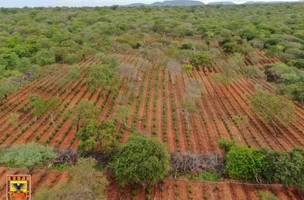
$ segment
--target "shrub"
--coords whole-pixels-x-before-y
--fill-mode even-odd
[[[185,43],[181,45],[180,48],[180,49],[191,50],[195,47],[192,46],[194,45],[190,43]]]
[[[302,175],[304,172],[304,149],[294,149],[288,152],[282,152],[262,150],[256,150],[252,148],[237,145],[233,142],[222,140],[220,143],[220,147],[225,149],[225,172],[229,177],[243,180],[248,181],[272,183],[279,183],[283,184],[287,186],[294,186],[298,188],[301,192],[304,192],[304,178]]]
[[[48,163],[50,160],[54,159],[57,155],[53,150],[52,148],[47,147],[33,143],[31,143],[27,144],[15,145],[11,147],[6,149],[2,149],[1,153],[0,154],[0,163],[8,165],[10,167],[36,167],[41,166]]]
[[[129,137],[126,143],[121,146],[109,166],[110,172],[114,176],[116,180],[121,186],[130,185],[150,184],[154,184],[165,177],[169,169],[170,162],[169,155],[167,151],[165,146],[158,140],[153,138],[149,138],[141,135],[133,135]]]
[[[74,199],[81,200],[105,200],[106,198],[105,190],[108,185],[108,181],[107,180],[101,171],[96,170],[96,166],[97,162],[91,158],[84,159],[80,159],[76,165],[69,170],[70,178],[68,182],[59,185],[54,188],[50,189],[41,189],[33,196],[33,200],[76,200]]]
[[[31,96],[29,105],[32,109],[32,113],[35,117],[39,117],[45,114],[49,115],[51,118],[51,120],[54,124],[55,122],[55,115],[56,115],[58,111],[58,107],[60,104],[60,99],[56,97],[52,97],[48,99],[45,99],[39,96]]]
[[[99,113],[99,109],[91,102],[87,100],[81,100],[78,105],[71,110],[71,111],[73,114],[72,119],[74,124],[75,122],[77,126],[76,132],[77,131],[81,128],[87,125],[87,124],[90,120],[94,120],[97,119]]]
[[[270,192],[265,191],[261,191],[260,193],[259,191],[259,195],[261,198],[261,200],[279,200],[279,198],[277,196]]]
[[[54,52],[49,50],[44,50],[44,49],[40,51],[36,54],[35,58],[35,62],[40,65],[45,65],[52,64],[56,62],[55,57],[55,56]]]
[[[183,64],[182,67],[183,70],[186,71],[192,71],[193,70],[193,66],[190,64]]]
[[[8,81],[1,81],[0,79],[0,104],[1,102],[1,101],[6,100],[9,94],[10,94],[17,90],[18,87],[17,86],[13,84]]]
[[[114,122],[107,120],[101,122],[96,120],[91,120],[82,128],[77,132],[77,134],[80,138],[80,140],[78,146],[78,150],[81,152],[86,152],[95,151],[99,148],[105,151],[111,152],[117,145],[117,141],[116,128]]]
[[[304,192],[304,175],[303,177],[304,171],[304,150],[298,149],[293,149],[293,150],[289,152],[285,152],[277,154],[272,155],[271,159],[269,159],[269,162],[274,164],[272,165],[276,166],[272,168],[272,172],[273,170],[275,175],[274,179],[279,182],[285,185],[290,186],[298,186],[299,189]]]
[[[225,153],[229,152],[231,148],[231,147],[236,145],[235,142],[236,141],[231,141],[223,139],[220,139],[218,142],[219,147],[225,151]]]
[[[232,146],[230,150],[228,152],[225,157],[225,172],[232,178],[243,179],[241,180],[260,182],[263,180],[262,174],[264,169],[267,168],[267,152],[260,150],[255,150],[251,148],[239,146]]]
[[[191,62],[191,63],[194,67],[198,67],[202,65],[209,65],[213,64],[211,62],[211,58],[208,52],[204,51],[196,53],[194,53],[192,54],[190,58]]]
[[[295,110],[293,103],[287,99],[270,93],[270,92],[262,90],[257,90],[256,94],[255,95],[250,97],[249,99],[251,105],[265,123],[273,123],[277,119],[281,119],[281,121],[287,124],[293,121],[294,117],[294,108]]]
[[[115,63],[112,64],[108,64],[96,65],[90,66],[89,71],[88,69],[87,85],[91,90],[95,90],[99,87],[103,88],[104,90],[108,89],[109,90],[113,90],[118,83],[118,71]]]

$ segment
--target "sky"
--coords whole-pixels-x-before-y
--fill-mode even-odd
[[[0,0],[0,7],[26,7],[24,6],[31,7],[45,7],[66,6],[73,7],[90,6],[102,6],[121,5],[125,5],[133,3],[152,3],[156,1],[164,1],[162,0]],[[199,0],[205,3],[220,1],[228,1],[226,0]],[[247,1],[245,0],[231,0],[236,3],[241,3]],[[274,0],[258,0],[254,0],[257,1],[273,1]],[[298,1],[296,0],[288,0],[291,1]],[[279,0],[279,1],[285,1],[287,0]]]

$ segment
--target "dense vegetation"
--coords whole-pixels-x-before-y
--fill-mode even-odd
[[[145,59],[155,62],[155,58],[164,65],[171,59],[188,63],[187,67],[209,66],[214,58],[219,59],[219,51],[228,54],[240,53],[250,57],[253,49],[265,51],[269,54],[279,56],[288,68],[302,70],[304,66],[304,59],[303,46],[304,42],[303,21],[303,4],[278,4],[276,5],[209,6],[200,7],[152,8],[91,8],[71,9],[67,8],[45,9],[0,9],[1,20],[0,25],[0,98],[5,98],[7,94],[13,91],[22,83],[33,78],[45,65],[65,63],[69,64],[76,63],[90,55],[97,55],[103,58],[110,53],[127,53],[137,49]],[[298,88],[303,88],[303,72],[297,73],[297,77],[293,75],[281,81],[279,85],[279,92],[290,95],[295,99],[303,103],[303,91]],[[101,75],[94,72],[97,70],[105,71],[109,69],[103,66],[91,67],[90,72],[93,78]],[[180,43],[166,38],[183,38]],[[93,88],[96,83],[94,80],[87,83]]]
[[[218,153],[204,152],[200,142],[202,123],[207,124],[206,134],[212,139],[215,133],[224,137],[225,129],[230,136],[237,136],[245,142],[250,138],[261,147],[273,138],[264,134],[286,131],[301,144],[301,137],[287,128],[289,123],[302,134],[296,112],[298,108],[291,100],[286,99],[285,95],[304,104],[304,4],[291,4],[223,6],[138,8],[115,7],[107,8],[0,9],[0,106],[5,112],[3,118],[5,133],[1,133],[1,142],[5,143],[10,134],[18,131],[12,145],[25,131],[32,130],[23,139],[29,140],[42,130],[35,138],[36,142],[61,147],[77,148],[78,152],[69,149],[61,151],[33,143],[18,145],[0,149],[0,164],[12,167],[53,167],[59,169],[68,168],[71,175],[69,182],[53,189],[39,191],[34,199],[105,199],[104,191],[108,184],[100,168],[106,171],[121,186],[151,186],[167,176],[185,176],[195,180],[218,180],[222,177],[257,183],[280,183],[304,190],[304,153],[301,148],[286,152],[279,152],[242,146],[227,142],[220,142],[225,154],[224,160]],[[48,88],[40,87],[41,91],[31,90],[23,102],[19,102],[14,111],[8,95],[28,82],[42,76],[47,78],[57,73],[60,80],[51,82],[59,88],[48,98]],[[251,80],[258,85],[263,78],[273,85],[277,94],[263,84],[263,89],[248,89],[248,94],[232,95],[239,91],[230,83],[240,77]],[[175,84],[174,75],[180,72],[191,76],[194,70],[212,78],[215,82],[204,85],[195,77],[185,79],[184,83]],[[168,144],[171,135],[175,150],[171,155],[167,152],[166,145],[156,139],[137,134],[135,124],[149,131],[147,135],[162,135],[162,140]],[[260,50],[282,61],[275,64],[259,65]],[[169,70],[170,76],[160,79],[159,73],[145,73],[151,67]],[[204,101],[205,96],[210,96],[211,90],[218,94],[213,97],[222,97],[221,104]],[[277,199],[271,193],[261,193],[261,199]],[[67,90],[76,97],[62,99],[60,95]],[[81,65],[80,61],[88,62],[93,55],[95,64]],[[142,93],[154,86],[158,94]],[[148,112],[159,113],[160,119],[148,116]],[[70,145],[60,143],[68,135]],[[211,144],[207,151],[214,150],[217,144]],[[78,87],[67,86],[81,80]],[[193,143],[197,149],[192,148],[190,140],[199,139]],[[143,80],[138,76],[140,72],[148,79]],[[246,107],[242,100],[250,105],[253,112]],[[218,130],[220,116],[224,122]],[[132,65],[124,59],[135,59]],[[206,119],[199,112],[210,114]],[[128,87],[128,93],[118,87]],[[184,84],[184,91],[180,90],[180,84]],[[140,102],[144,95],[146,104]],[[33,117],[33,121],[27,120],[27,116]],[[162,99],[156,99],[161,92]],[[156,121],[162,121],[157,128]],[[180,143],[185,146],[181,152]],[[265,125],[267,133],[262,132]],[[87,91],[78,92],[87,87]]]
[[[57,157],[57,155],[55,151],[51,148],[35,144],[36,143],[32,143],[28,144],[25,144],[13,146],[9,148],[5,148],[3,147],[0,152],[0,163],[8,165],[10,167],[29,167],[29,168],[42,166],[46,164],[52,160],[53,159]]]
[[[141,184],[150,185],[155,184],[166,176],[170,168],[170,158],[165,146],[161,142],[156,139],[150,138],[144,136],[138,135],[132,135],[125,144],[120,147],[109,166],[111,172],[115,178],[115,179],[120,185],[124,186],[128,185],[133,187]]]
[[[295,186],[299,188],[303,193],[304,189],[304,178],[302,175],[304,172],[304,150],[296,148],[288,152],[269,151],[264,149],[258,150],[253,148],[237,145],[233,142],[221,141],[220,146],[226,151],[225,158],[225,172],[230,178],[234,178],[242,180],[260,183],[280,183],[289,186]]]

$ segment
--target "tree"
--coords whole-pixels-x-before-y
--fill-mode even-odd
[[[206,51],[202,51],[202,52],[193,53],[190,58],[191,62],[191,63],[194,67],[198,67],[202,65],[205,65],[210,66],[212,64],[211,60],[212,62],[210,54]]]
[[[59,84],[60,86],[64,86],[70,81],[75,81],[79,79],[80,79],[81,75],[81,71],[79,66],[72,66],[68,71],[66,76],[60,81],[59,80]]]
[[[17,87],[17,86],[8,81],[1,81],[0,79],[0,103],[3,102],[5,102],[7,99],[8,95],[15,91],[16,91]]]
[[[80,140],[78,146],[78,150],[81,152],[93,152],[98,150],[102,150],[106,152],[112,152],[115,147],[117,146],[118,140],[117,141],[116,127],[114,122],[108,120],[100,121],[102,122],[95,120],[90,120],[86,125],[77,132],[77,134],[80,138]]]
[[[70,112],[73,113],[72,119],[74,124],[75,122],[77,127],[76,130],[76,131],[85,126],[91,120],[97,119],[99,113],[99,109],[91,102],[87,100],[82,100],[75,106],[77,107],[72,108]]]
[[[231,178],[235,178],[244,180],[249,181],[254,181],[259,183],[262,182],[264,177],[262,175],[264,171],[267,167],[268,166],[267,157],[267,153],[266,151],[258,150],[241,146],[233,145],[225,156],[225,171]]]
[[[248,98],[252,107],[257,113],[265,123],[269,123],[273,125],[274,125],[276,120],[280,119],[282,123],[288,124],[294,120],[294,115],[295,109],[293,103],[289,100],[280,96],[276,95],[264,90],[258,89],[256,92],[256,94]]]
[[[115,64],[103,64],[101,65],[96,65],[90,66],[89,71],[88,69],[87,83],[88,87],[92,90],[96,90],[99,86],[100,87],[105,90],[114,90],[118,83],[119,78],[117,68]]]
[[[29,107],[32,108],[32,114],[37,118],[45,114],[49,116],[50,116],[52,123],[56,124],[55,123],[55,117],[58,111],[58,108],[60,104],[60,99],[56,97],[52,97],[48,99],[45,99],[41,97],[37,96],[33,95],[35,96],[31,96],[30,100]]]
[[[126,143],[119,147],[118,151],[109,165],[109,169],[111,173],[115,178],[118,183],[122,186],[131,185],[129,186],[142,185],[147,185],[154,184],[165,177],[169,170],[170,162],[169,155],[167,151],[165,146],[158,140],[154,138],[150,138],[140,135],[133,135],[129,137]]]

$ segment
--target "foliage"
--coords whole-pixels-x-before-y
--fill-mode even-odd
[[[260,190],[259,195],[261,199],[262,200],[279,200],[279,198],[277,196],[270,192],[265,191],[261,191]]]
[[[226,140],[224,139],[220,139],[218,142],[219,147],[224,150],[225,153],[229,152],[232,147],[236,145],[235,142],[235,141]]]
[[[141,135],[131,135],[125,144],[122,145],[114,157],[112,162],[109,165],[110,172],[114,176],[116,181],[122,186],[129,185],[154,184],[165,177],[168,172],[170,164],[169,155],[167,151],[165,146],[158,140],[153,138],[149,138]]]
[[[203,51],[201,52],[197,52],[192,54],[190,57],[191,64],[195,67],[198,67],[202,65],[206,65],[208,66],[212,64],[211,61],[211,57],[207,51]]]
[[[113,90],[118,83],[118,73],[117,69],[116,64],[103,64],[99,65],[93,65],[89,67],[87,78],[87,83],[88,87],[92,90],[96,90],[99,86],[100,87],[105,90]]]
[[[35,95],[30,97],[30,102],[28,106],[31,108],[32,108],[32,113],[35,117],[39,117],[45,114],[51,116],[51,120],[53,121],[54,124],[54,116],[56,113],[57,109],[60,104],[60,100],[56,97],[52,97],[48,99],[45,99],[39,96],[38,96]]]
[[[105,190],[108,185],[108,182],[102,172],[95,169],[97,163],[94,159],[90,158],[83,158],[78,161],[76,165],[71,168],[69,172],[70,178],[67,183],[60,184],[55,187],[51,189],[41,189],[37,191],[33,197],[33,200],[75,200],[73,199],[82,200],[94,200],[98,199],[101,200],[105,200],[106,198]]]
[[[265,72],[268,81],[275,82],[277,87],[277,92],[280,94],[286,94],[303,104],[304,104],[304,94],[303,90],[304,82],[304,72],[294,67],[289,66],[285,64],[279,63],[281,64],[272,64],[267,66]]]
[[[53,150],[52,148],[47,147],[33,143],[31,143],[27,144],[15,145],[9,148],[4,148],[1,149],[0,158],[0,163],[8,165],[10,167],[31,167],[29,168],[41,166],[46,164],[56,157],[57,155]]]
[[[258,150],[248,147],[237,145],[234,142],[222,140],[219,146],[225,150],[225,172],[229,177],[243,180],[247,181],[251,181],[261,183],[278,183],[283,184],[287,186],[293,186],[298,188],[302,192],[304,192],[304,179],[302,175],[304,172],[304,150],[296,148],[290,151],[286,152],[271,151],[263,149],[262,150]]]
[[[220,178],[220,174],[218,172],[214,171],[206,171],[204,172],[192,175],[190,177],[191,180],[208,181],[218,181]]]
[[[294,149],[292,150],[293,151],[276,154],[278,153],[271,153],[269,157],[269,162],[272,163],[274,167],[271,168],[267,171],[271,171],[274,175],[274,180],[288,186],[298,186],[299,189],[303,192],[304,192],[304,179],[303,175],[304,171],[304,150],[300,149]]]
[[[293,103],[287,99],[270,93],[270,92],[258,89],[256,92],[256,94],[250,97],[249,100],[252,107],[259,115],[264,122],[269,123],[273,123],[276,119],[280,119],[287,124],[293,121],[294,117],[294,108],[295,110]]]
[[[80,140],[78,146],[78,150],[81,152],[87,152],[94,151],[98,149],[101,149],[105,151],[111,152],[117,145],[118,139],[117,141],[116,128],[115,123],[111,121],[107,120],[101,121],[102,122],[95,120],[90,120],[86,125],[77,132],[77,134],[80,138]]]
[[[244,180],[249,181],[261,182],[263,178],[261,175],[263,171],[267,166],[267,154],[265,151],[257,150],[240,146],[232,146],[231,148],[225,156],[225,172],[232,178],[240,179]]]
[[[6,100],[7,96],[15,91],[16,91],[17,87],[17,86],[13,84],[8,81],[2,81],[4,80],[0,81],[0,104],[2,100]]]
[[[89,121],[96,119],[97,119],[99,113],[99,109],[91,102],[87,100],[81,100],[75,107],[71,109],[72,114],[73,113],[72,117],[73,123],[76,123],[77,125],[77,131],[81,128],[87,125]]]
[[[193,66],[190,64],[183,64],[182,67],[183,70],[186,71],[192,71],[193,70]]]
[[[81,75],[81,70],[79,66],[73,66],[70,68],[69,69],[66,76],[59,82],[62,86],[64,86],[70,81],[75,81],[80,79]]]

